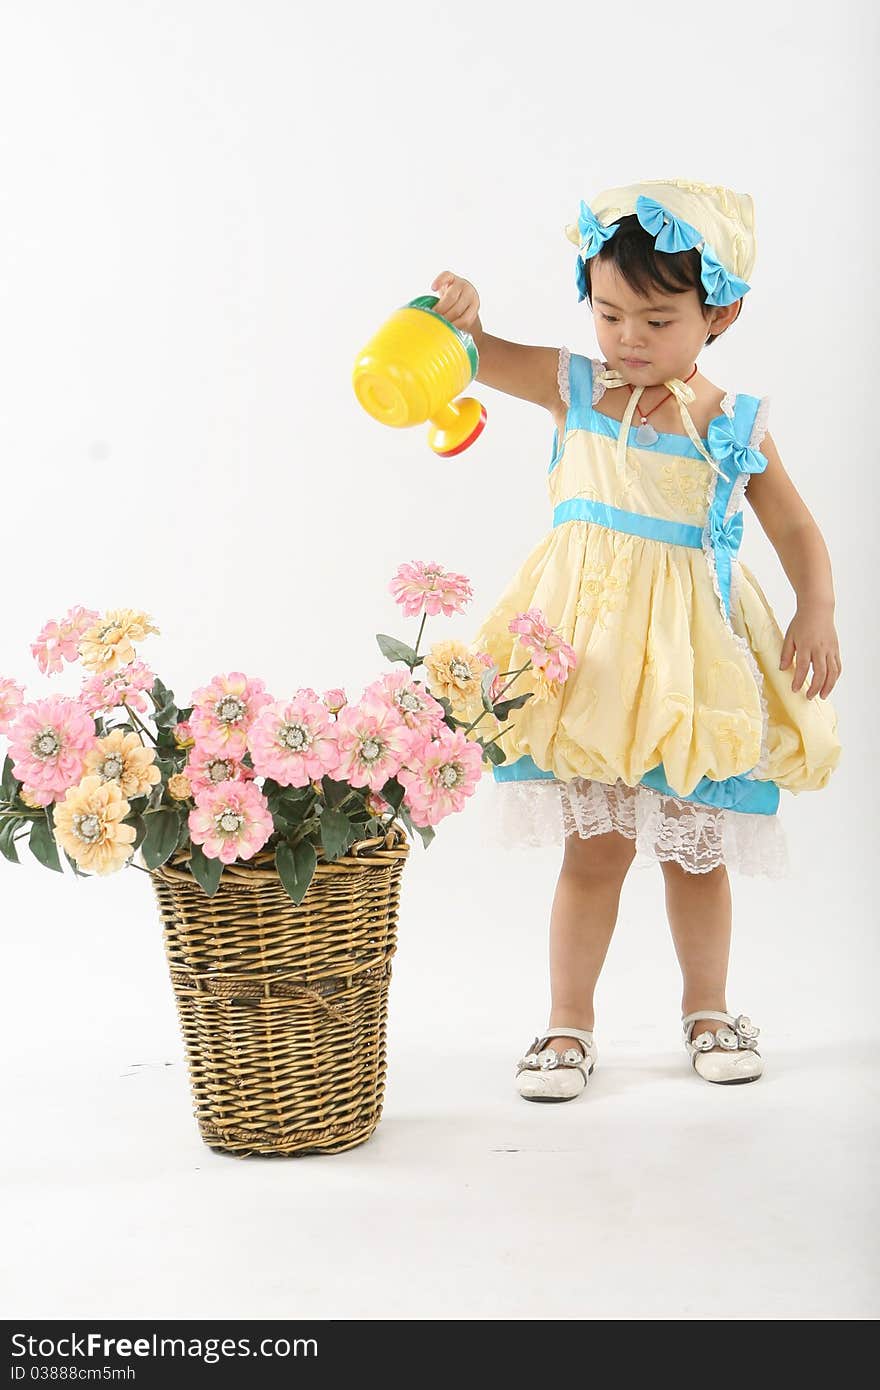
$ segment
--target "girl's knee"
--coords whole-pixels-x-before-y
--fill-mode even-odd
[[[565,870],[586,877],[602,880],[623,880],[635,857],[636,849],[634,841],[616,832],[612,832],[583,838],[576,832],[566,837],[564,861],[563,866]]]
[[[661,861],[661,868],[667,883],[706,887],[713,886],[728,876],[725,864],[720,864],[709,870],[698,872],[688,869],[675,860]]]

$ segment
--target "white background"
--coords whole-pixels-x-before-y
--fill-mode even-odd
[[[391,1011],[387,1108],[373,1140],[343,1156],[284,1164],[236,1163],[204,1148],[189,1113],[185,1071],[150,884],[133,870],[102,882],[0,863],[6,998],[3,1003],[9,1316],[559,1317],[555,1294],[569,1289],[578,1317],[873,1317],[877,1288],[869,1254],[876,954],[873,906],[875,641],[872,576],[877,454],[874,15],[866,2],[702,4],[683,15],[641,0],[619,9],[561,2],[530,13],[505,3],[300,6],[267,0],[16,2],[0,3],[0,456],[4,595],[0,671],[27,683],[27,698],[77,689],[77,672],[43,679],[28,654],[39,627],[72,605],[145,607],[162,631],[140,651],[181,698],[223,670],[260,675],[279,698],[299,685],[360,687],[389,668],[374,644],[378,630],[414,640],[417,623],[400,619],[386,584],[402,560],[431,559],[471,577],[476,599],[464,618],[428,620],[427,638],[468,637],[549,523],[546,477],[553,423],[543,411],[482,386],[490,421],[479,443],[455,460],[436,459],[417,430],[388,431],[360,410],[349,383],[355,354],[387,316],[449,267],[477,284],[489,333],[596,353],[588,305],[578,305],[565,226],[600,188],[651,178],[693,177],[754,195],[759,256],[739,322],[699,362],[716,385],[771,397],[769,428],[832,553],[844,676],[831,698],[839,712],[844,759],[822,794],[782,797],[796,877],[784,883],[734,878],[735,928],[728,1004],[761,1023],[768,1070],[758,1087],[708,1088],[690,1071],[679,1041],[679,984],[656,867],[629,876],[597,1003],[599,1063],[589,1094],[572,1106],[527,1106],[512,1091],[513,1062],[547,1019],[547,924],[560,853],[505,854],[481,843],[494,809],[492,781],[407,864]],[[749,508],[742,554],[787,627],[793,591]]]

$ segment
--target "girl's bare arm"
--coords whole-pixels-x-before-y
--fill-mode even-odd
[[[560,402],[557,378],[559,352],[557,348],[524,345],[485,333],[479,318],[479,298],[475,287],[468,281],[446,270],[435,277],[431,287],[440,297],[434,309],[456,327],[471,334],[477,347],[479,358],[477,380],[504,392],[540,405],[551,411],[557,410]]]

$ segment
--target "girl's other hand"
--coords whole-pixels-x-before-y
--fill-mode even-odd
[[[801,689],[812,664],[812,679],[805,694],[810,700],[817,695],[824,699],[830,694],[842,671],[839,645],[832,614],[827,604],[808,605],[798,608],[785,636],[780,659],[780,669],[785,671],[795,659],[795,668],[792,690]]]
[[[444,271],[437,275],[431,283],[431,290],[440,296],[433,310],[459,330],[468,332],[476,322],[480,304],[479,296],[474,286],[467,280],[449,271]]]

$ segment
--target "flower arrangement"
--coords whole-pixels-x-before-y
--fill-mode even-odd
[[[318,692],[302,686],[289,698],[274,698],[260,679],[237,672],[221,674],[193,692],[190,705],[178,707],[173,693],[138,655],[136,646],[159,631],[146,613],[125,608],[101,613],[78,606],[45,624],[30,649],[42,674],[52,676],[78,661],[85,672],[78,694],[26,700],[22,684],[0,676],[0,733],[9,741],[0,784],[0,854],[18,864],[17,843],[26,838],[33,855],[46,867],[63,873],[60,850],[76,876],[105,875],[129,865],[150,873],[180,849],[189,853],[184,864],[209,897],[216,891],[225,865],[270,849],[284,889],[297,904],[303,901],[320,855],[336,860],[357,840],[384,835],[396,819],[428,846],[441,819],[462,809],[487,768],[506,759],[498,744],[510,711],[559,689],[574,664],[575,653],[533,608],[510,622],[528,658],[517,670],[501,673],[490,656],[456,640],[437,641],[423,656],[419,650],[427,616],[461,614],[473,595],[468,579],[429,562],[401,564],[388,588],[407,617],[421,617],[415,648],[385,634],[376,634],[383,656],[405,668],[381,675],[352,703],[342,687]],[[530,669],[536,689],[508,698],[509,686]],[[426,681],[413,675],[424,664]]]

